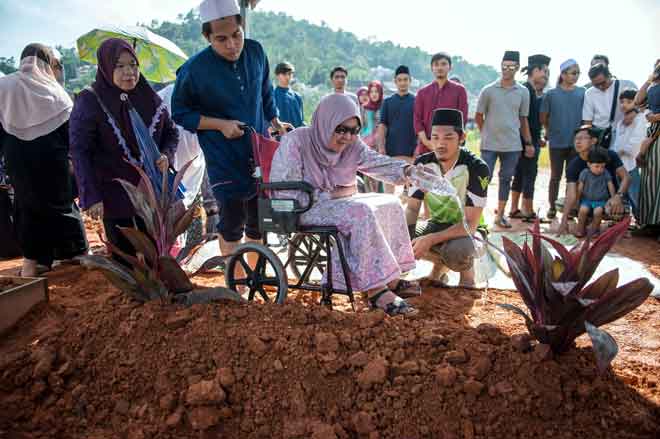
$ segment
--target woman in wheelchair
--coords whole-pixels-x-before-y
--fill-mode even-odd
[[[272,162],[270,182],[305,181],[314,188],[312,207],[300,217],[300,225],[333,226],[339,230],[348,265],[351,285],[355,290],[368,293],[370,307],[383,309],[387,314],[412,316],[418,312],[402,298],[420,295],[421,290],[418,284],[400,279],[401,275],[415,267],[415,261],[402,207],[395,196],[379,194],[357,194],[356,175],[358,171],[389,184],[404,184],[412,167],[405,162],[382,155],[369,148],[359,137],[361,122],[359,108],[345,95],[333,94],[322,99],[313,116],[311,126],[299,128],[284,136]],[[298,199],[302,206],[308,204],[307,193],[296,191],[276,191],[276,197]],[[342,270],[332,269],[332,282],[340,288],[345,287]],[[332,250],[332,267],[340,267],[338,252]]]

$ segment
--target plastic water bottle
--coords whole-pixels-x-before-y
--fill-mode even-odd
[[[444,196],[456,197],[457,195],[456,189],[453,186],[448,180],[441,175],[437,175],[428,171],[422,167],[416,165],[412,170],[409,177],[412,184],[416,187],[425,192],[429,192],[437,195]]]

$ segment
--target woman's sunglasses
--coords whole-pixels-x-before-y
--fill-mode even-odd
[[[359,126],[352,127],[348,127],[344,125],[339,125],[335,130],[334,132],[339,135],[349,134],[352,135],[356,135],[360,133],[361,127]]]

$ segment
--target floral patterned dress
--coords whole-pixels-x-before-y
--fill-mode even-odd
[[[365,291],[383,286],[400,278],[401,274],[414,269],[415,260],[407,228],[404,212],[397,198],[391,195],[379,194],[355,194],[341,198],[332,198],[331,193],[317,189],[315,193],[312,208],[301,216],[301,225],[334,226],[339,230],[349,269],[351,286],[354,290]],[[304,146],[296,137],[294,132],[284,137],[273,159],[270,181],[305,181],[304,166],[300,151]],[[403,170],[406,162],[381,155],[370,149],[366,144],[361,143],[362,150],[357,170],[369,176],[390,184],[404,184]],[[337,251],[332,250],[332,259],[333,287],[346,288]],[[298,199],[304,206],[307,202],[307,195],[296,191],[279,191],[274,194],[278,197]]]

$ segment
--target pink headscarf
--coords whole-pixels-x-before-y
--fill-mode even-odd
[[[308,127],[300,127],[288,135],[296,136],[302,145],[301,151],[303,166],[303,178],[314,187],[326,191],[333,191],[341,187],[350,187],[355,185],[357,172],[362,150],[367,147],[358,137],[355,142],[349,145],[340,154],[327,148],[335,129],[343,122],[353,117],[357,118],[361,122],[360,114],[357,106],[348,96],[341,94],[331,94],[321,100],[312,117],[312,125]]]
[[[383,101],[384,93],[383,87],[380,81],[375,80],[368,83],[369,102],[365,105],[365,109],[374,111],[379,110]],[[371,92],[373,88],[377,89],[379,93],[378,101],[375,102],[371,100]]]

